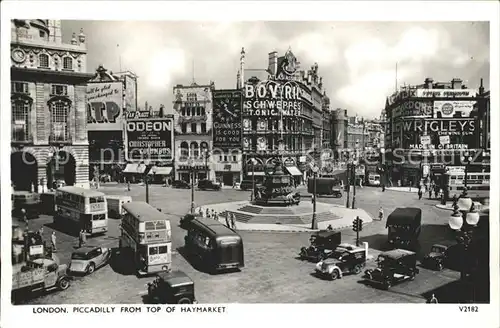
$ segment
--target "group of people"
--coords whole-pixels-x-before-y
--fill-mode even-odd
[[[198,211],[200,216],[204,218],[210,218],[219,221],[220,216],[222,216],[222,213],[218,213],[213,209],[206,208],[205,212],[201,206]],[[225,223],[228,228],[235,230],[236,228],[235,222],[236,220],[234,213],[231,213],[227,211],[224,212]]]

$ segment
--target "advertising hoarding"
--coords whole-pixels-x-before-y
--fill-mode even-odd
[[[243,109],[245,115],[257,117],[264,116],[286,116],[293,117],[301,115],[302,107],[302,88],[295,82],[291,81],[283,83],[279,81],[264,81],[254,85],[249,83],[245,84],[244,91],[244,96]]]
[[[154,119],[131,119],[126,121],[126,136],[127,140],[126,147],[126,159],[129,161],[141,161],[145,160],[158,161],[171,161],[173,158],[172,144],[173,140],[173,118],[156,118]]]
[[[100,82],[98,83],[89,83],[86,89],[87,111],[87,130],[92,131],[100,131],[104,130],[109,131],[123,130],[123,82]]]
[[[415,92],[415,96],[421,98],[468,98],[475,97],[477,93],[477,89],[417,89]]]
[[[241,115],[242,95],[240,91],[236,90],[217,90],[212,92],[213,98],[213,147],[216,148],[227,149],[241,146],[241,130],[242,126]]]
[[[440,116],[444,118],[447,117],[469,117],[470,113],[474,109],[475,101],[434,101],[434,112],[438,117]]]
[[[472,135],[475,130],[475,120],[472,118],[453,118],[449,119],[437,119],[415,120],[403,121],[403,131],[411,133],[414,132],[421,134],[453,135]]]
[[[124,103],[124,107],[127,112],[136,111],[137,109],[137,89],[136,80],[129,76],[125,75],[125,88]]]
[[[392,113],[393,119],[401,116],[406,117],[432,117],[433,111],[433,101],[424,101],[408,100],[394,108]]]

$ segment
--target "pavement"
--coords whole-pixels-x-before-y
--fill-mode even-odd
[[[392,191],[403,192],[416,193],[418,192],[418,188],[414,187],[386,187],[386,191]]]
[[[183,251],[185,231],[178,226],[179,220],[190,208],[191,190],[174,189],[153,185],[150,189],[149,202],[157,208],[161,208],[171,222],[173,251],[172,256],[172,268],[183,271],[195,281],[196,296],[200,303],[425,303],[428,294],[459,279],[459,273],[447,269],[437,272],[421,268],[420,273],[414,281],[395,286],[388,292],[364,284],[361,276],[347,276],[334,282],[317,278],[313,273],[315,264],[297,259],[301,247],[308,246],[311,229],[282,233],[278,230],[265,232],[237,229],[244,241],[245,265],[240,271],[214,275],[199,269]],[[139,278],[132,274],[125,273],[112,261],[89,276],[75,277],[69,290],[53,292],[26,300],[24,304],[134,304],[148,302],[143,297],[146,283],[153,278]],[[432,244],[454,239],[447,226],[449,213],[435,207],[436,201],[420,200],[405,193],[391,192],[381,192],[380,188],[365,187],[357,191],[356,206],[372,217],[376,216],[380,207],[388,214],[397,207],[412,206],[421,207],[423,225],[417,257],[421,258],[429,251]],[[68,263],[78,241],[77,237],[52,224],[52,217],[44,215],[29,222],[32,231],[44,226],[43,236],[47,241],[52,231],[56,231],[58,251],[57,255],[62,263]],[[235,190],[223,190],[218,192],[210,191],[195,191],[195,206],[209,207],[215,204],[247,201],[251,193]],[[384,221],[375,221],[364,225],[358,240],[369,244],[369,254],[375,256],[386,249],[387,232]],[[87,239],[87,243],[117,248],[120,220],[109,219],[107,235]],[[123,185],[110,186],[101,186],[100,190],[110,194],[128,194],[135,200],[145,200],[145,186],[132,185],[130,191]],[[321,197],[318,201],[329,204],[339,212],[346,202],[345,197],[337,198]],[[357,234],[349,227],[342,230],[342,242],[355,243]],[[366,268],[375,267],[375,261],[369,260]]]

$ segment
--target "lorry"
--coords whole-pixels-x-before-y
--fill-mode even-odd
[[[395,248],[411,249],[416,246],[421,230],[421,218],[422,212],[420,208],[405,207],[407,208],[397,208],[388,216],[386,226],[388,230],[388,243]]]
[[[54,260],[45,258],[40,258],[27,262],[21,266],[19,271],[13,272],[12,279],[12,299],[15,300],[27,296],[27,294],[38,291],[48,291],[54,289],[65,290],[69,288],[70,284],[70,279],[67,273],[67,264],[59,265]]]
[[[132,197],[131,196],[121,195],[106,195],[107,204],[108,210],[108,217],[112,218],[121,219],[125,212],[123,208],[123,205],[132,201]]]

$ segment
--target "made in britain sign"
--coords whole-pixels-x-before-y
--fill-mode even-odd
[[[122,82],[108,82],[100,83],[89,83],[86,89],[87,111],[87,129],[90,131],[123,131],[123,86]]]
[[[242,95],[240,91],[236,90],[217,90],[213,92],[213,147],[216,148],[226,149],[235,147],[239,148],[241,145],[242,120],[241,119]]]
[[[141,161],[145,160],[160,161],[172,161],[173,122],[172,118],[157,118],[155,119],[135,119],[126,121],[126,136],[127,140],[126,159],[129,161]]]

